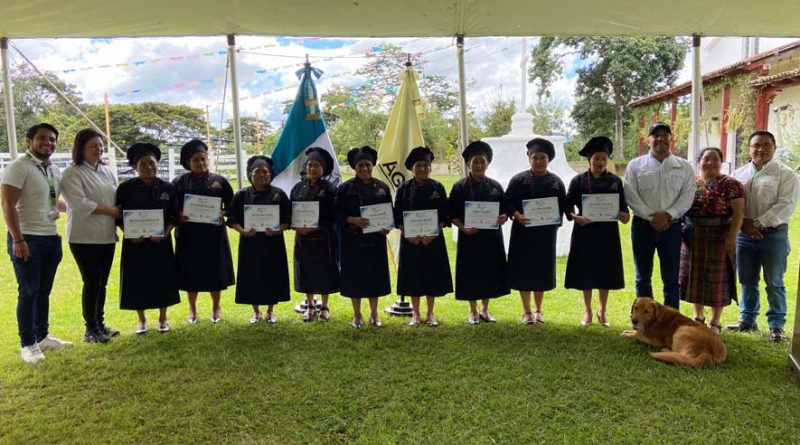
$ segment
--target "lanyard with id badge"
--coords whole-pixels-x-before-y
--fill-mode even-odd
[[[44,166],[44,163],[37,160],[29,152],[25,154],[27,158],[36,165],[38,171],[43,174],[47,182],[49,190],[49,198],[50,210],[48,213],[48,217],[50,221],[56,221],[60,216],[58,209],[57,197],[54,178],[49,173],[48,167]]]

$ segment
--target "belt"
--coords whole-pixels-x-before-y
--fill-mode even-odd
[[[687,225],[698,226],[720,226],[729,225],[733,219],[729,217],[685,217]]]
[[[778,232],[787,231],[788,229],[788,224],[780,224],[780,225],[772,227],[766,227],[759,230],[764,234],[770,234]]]
[[[635,216],[633,217],[634,221],[638,222],[642,224],[649,224],[650,222],[648,219],[633,215]],[[671,219],[669,223],[670,225],[677,224],[682,222],[682,218],[674,218],[676,219]]]

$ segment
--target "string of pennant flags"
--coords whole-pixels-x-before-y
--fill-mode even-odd
[[[109,93],[110,98],[120,99],[128,97],[139,97],[145,95],[160,93],[172,90],[179,90],[212,84],[225,81],[225,75],[221,75],[208,78],[189,80],[156,86],[145,86],[133,88],[129,90]],[[239,78],[245,80],[250,78],[268,76],[267,78],[259,79],[259,82],[267,81],[271,78],[278,79],[276,72],[301,66],[303,62],[293,62],[284,65],[256,70],[240,74]],[[250,100],[267,96],[287,90],[296,89],[297,85],[274,89],[270,89],[258,94],[240,96],[240,100]],[[324,81],[353,74],[357,69],[353,69],[324,75],[320,81]],[[450,48],[455,45],[449,44],[411,54],[416,57]],[[491,50],[488,54],[495,54],[510,50],[512,46]],[[376,77],[369,77],[362,82],[366,84],[377,82],[381,79]],[[332,56],[317,60],[321,63],[333,61],[338,56]],[[466,53],[482,45],[478,45],[464,49]],[[375,52],[381,51],[381,47],[374,47],[369,50]],[[446,72],[456,67],[450,67],[440,70]],[[432,61],[426,61],[423,65],[429,65]],[[247,49],[263,48],[268,45]],[[304,60],[304,56],[294,56]],[[227,54],[227,51],[219,51],[223,54]],[[160,59],[172,59],[181,56]],[[386,91],[387,95],[395,91]]]
[[[167,62],[177,62],[192,61],[204,58],[212,57],[227,56],[229,50],[225,49],[218,50],[208,51],[196,54],[178,55],[148,59],[129,60],[117,63],[111,63],[94,65],[69,67],[58,70],[63,74],[69,74],[109,68],[127,69],[144,67],[148,65],[155,65]],[[248,47],[238,47],[236,52],[245,54],[249,52],[278,47],[282,45],[275,43]],[[355,58],[367,58],[369,55],[344,55],[338,56],[314,57],[315,60],[328,61],[336,59]],[[306,40],[319,40],[320,38],[315,37],[311,38],[293,38],[288,40],[295,42],[302,42]],[[305,58],[303,56],[299,56],[279,54],[263,54],[266,55],[280,57]],[[421,37],[400,43],[404,45],[422,40]],[[375,53],[382,51],[380,46],[375,46],[368,51]],[[425,52],[433,52],[443,48],[436,48]]]

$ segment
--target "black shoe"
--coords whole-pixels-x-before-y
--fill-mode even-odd
[[[92,330],[86,332],[84,337],[84,341],[88,343],[105,343],[109,342],[109,337],[102,332],[98,330]]]
[[[114,337],[119,335],[120,331],[104,325],[100,325],[102,326],[100,330],[106,337]]]
[[[775,342],[781,342],[785,340],[786,339],[785,334],[783,329],[779,328],[770,328],[770,332],[769,336],[770,340],[771,340]]]
[[[753,332],[758,331],[758,327],[756,323],[751,324],[741,321],[740,321],[735,324],[729,325],[726,326],[726,330],[729,331],[746,333],[747,332]]]

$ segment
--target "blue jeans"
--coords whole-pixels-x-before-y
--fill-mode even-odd
[[[737,237],[737,253],[739,281],[741,285],[740,306],[740,321],[750,324],[755,324],[760,308],[760,300],[759,285],[761,268],[763,267],[764,278],[769,308],[766,314],[769,327],[783,329],[787,310],[786,293],[784,285],[784,276],[787,266],[787,260],[790,250],[790,245],[787,230],[766,234],[762,240],[753,240],[741,234]]]
[[[634,216],[632,224],[631,235],[636,273],[636,297],[653,297],[652,281],[653,259],[654,253],[658,253],[663,286],[664,304],[675,308],[679,308],[679,288],[678,284],[681,242],[681,224],[676,222],[671,224],[668,229],[662,232],[656,231],[647,220]]]
[[[12,249],[13,243],[12,236],[7,234],[7,249],[11,259],[18,284],[17,316],[19,337],[22,347],[30,346],[47,337],[49,330],[49,298],[58,266],[62,258],[61,237],[57,235],[49,236],[24,235],[30,254],[27,261],[15,257]]]

